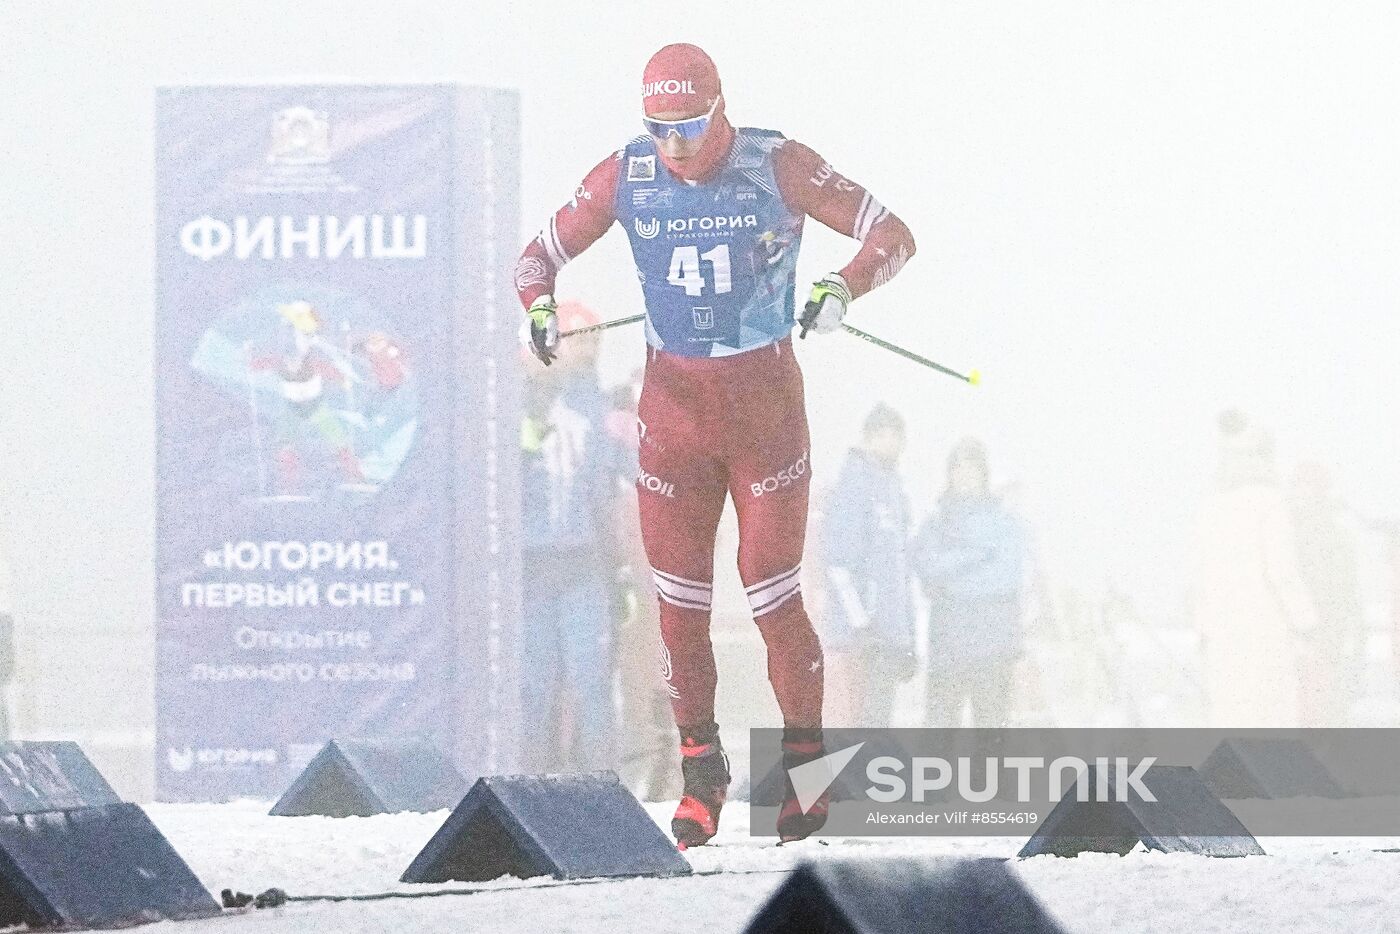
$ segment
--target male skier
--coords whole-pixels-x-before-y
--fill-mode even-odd
[[[727,494],[734,500],[739,526],[738,565],[756,623],[767,647],[767,670],[784,720],[783,763],[789,768],[822,756],[822,649],[803,606],[799,582],[807,518],[810,466],[803,382],[789,335],[795,325],[795,265],[806,215],[863,244],[853,261],[813,285],[811,299],[820,311],[801,322],[821,334],[837,330],[849,302],[892,278],[916,251],[909,229],[859,185],[838,173],[811,149],[770,130],[733,127],[727,120],[718,72],[708,55],[692,44],[673,44],[658,51],[645,67],[642,90],[645,132],[599,163],[518,260],[514,281],[527,314],[521,338],[546,365],[560,349],[553,293],[557,272],[618,222],[628,234],[645,301],[648,354],[639,411],[640,467],[637,484],[643,538],[659,600],[663,670],[678,727],[684,790],[671,827],[681,849],[705,843],[715,834],[730,778],[714,718],[716,671],[709,635],[715,534]],[[825,797],[804,813],[789,785],[776,829],[784,842],[807,837],[826,821]]]

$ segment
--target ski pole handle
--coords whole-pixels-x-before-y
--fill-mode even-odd
[[[813,327],[820,311],[820,306],[817,302],[809,301],[805,304],[803,312],[799,320],[801,328],[799,339],[805,339],[809,330]]]

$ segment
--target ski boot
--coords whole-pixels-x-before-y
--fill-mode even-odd
[[[717,727],[699,735],[682,732],[681,752],[682,756],[683,793],[671,824],[678,849],[683,851],[689,847],[704,845],[717,833],[719,816],[726,799],[730,776],[727,758],[720,744]]]
[[[827,819],[830,796],[829,788],[804,812],[793,787],[789,770],[821,758],[825,754],[820,728],[806,729],[789,728],[784,730],[783,749],[783,766],[786,777],[784,800],[777,819],[777,830],[781,844],[803,840],[820,829]]]

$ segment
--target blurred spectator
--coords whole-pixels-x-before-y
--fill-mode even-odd
[[[1302,637],[1301,725],[1311,727],[1340,727],[1348,725],[1351,707],[1361,685],[1364,657],[1365,625],[1356,542],[1341,520],[1342,505],[1333,497],[1329,472],[1319,463],[1304,463],[1295,472],[1290,497],[1299,571],[1317,612],[1318,627]]]
[[[1272,438],[1232,409],[1219,417],[1219,476],[1216,490],[1205,499],[1196,518],[1193,551],[1192,600],[1194,621],[1201,640],[1208,725],[1219,728],[1295,727],[1300,724],[1299,666],[1297,656],[1301,647],[1298,633],[1315,628],[1315,610],[1299,570],[1289,509],[1275,482]]]
[[[549,368],[529,371],[522,431],[522,663],[523,761],[531,772],[615,768],[613,689],[613,631],[608,588],[612,570],[613,447],[603,425],[607,404],[598,382],[595,335],[567,339],[558,360]],[[558,308],[561,332],[597,322],[597,317],[580,305],[565,303]]]
[[[624,782],[644,801],[674,800],[680,797],[680,776],[674,765],[675,730],[666,684],[662,676],[659,608],[642,540],[635,487],[639,469],[637,411],[643,375],[638,369],[629,382],[613,390],[606,426],[618,452],[612,479],[617,493],[613,518],[619,561],[614,586],[614,616],[618,623],[617,661],[621,686],[621,759]]]
[[[872,408],[864,423],[862,445],[849,450],[820,519],[820,567],[824,569],[825,611],[819,619],[823,647],[827,656],[827,721],[840,725],[890,727],[895,690],[913,676],[916,665],[908,560],[910,526],[908,501],[896,467],[906,443],[903,417],[884,403]]]
[[[985,446],[975,438],[965,438],[950,452],[946,486],[934,514],[923,523],[913,545],[913,567],[929,603],[929,660],[926,727],[960,727],[963,704],[970,704],[973,727],[998,727],[1006,724],[1015,667],[1024,645],[1023,620],[1026,539],[1023,526],[991,491],[989,462]]]

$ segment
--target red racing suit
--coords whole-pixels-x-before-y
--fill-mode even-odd
[[[640,466],[637,482],[643,538],[659,601],[663,647],[663,672],[681,733],[713,724],[716,671],[709,635],[715,536],[726,496],[733,498],[739,525],[738,565],[755,620],[768,650],[768,673],[787,728],[809,728],[821,726],[823,663],[821,647],[803,605],[800,583],[811,471],[802,377],[790,338],[792,299],[786,299],[789,315],[772,336],[752,350],[753,328],[737,353],[705,357],[668,351],[654,339],[656,309],[648,307],[648,361],[639,412]],[[800,220],[807,215],[862,243],[858,254],[840,271],[855,298],[894,276],[916,250],[909,229],[861,186],[837,172],[809,147],[779,137],[769,153],[771,175],[785,208]],[[618,219],[619,194],[626,197],[634,165],[625,166],[621,149],[599,163],[523,252],[515,270],[515,283],[523,306],[554,290],[557,271],[602,236]],[[656,208],[658,223],[637,224],[648,239],[671,227],[663,203]],[[715,187],[716,202],[724,195],[714,173],[686,184]],[[647,171],[669,172],[659,161]],[[704,327],[702,311],[695,308],[697,326]],[[719,132],[736,132],[723,121]]]

